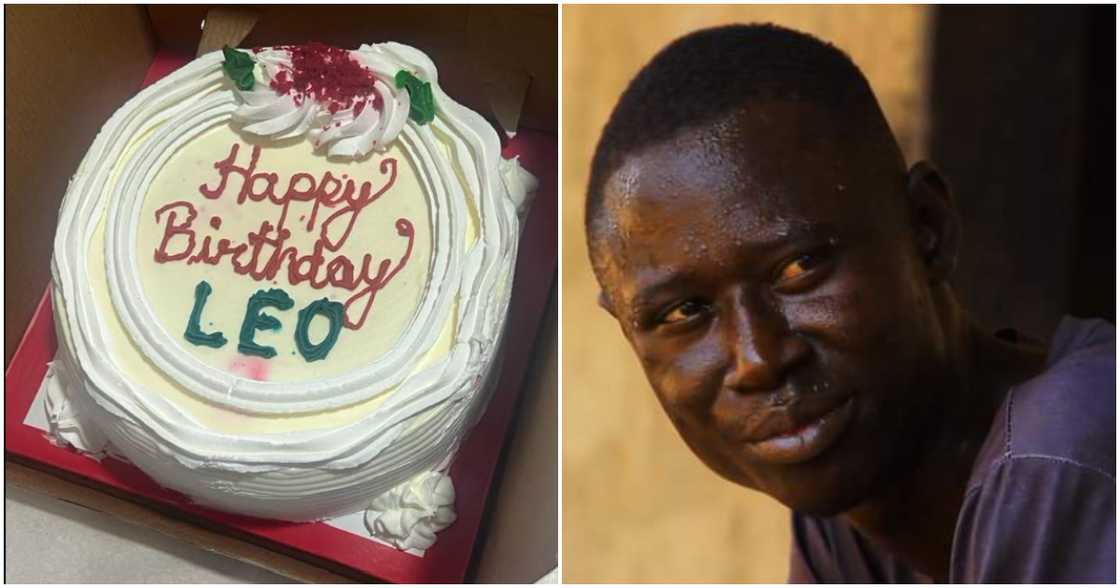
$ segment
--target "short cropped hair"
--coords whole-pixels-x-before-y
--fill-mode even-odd
[[[603,192],[608,178],[617,171],[627,156],[668,139],[683,130],[699,127],[731,114],[751,100],[779,100],[808,101],[835,114],[844,124],[873,122],[871,126],[864,124],[862,132],[891,133],[865,76],[843,51],[810,35],[770,24],[727,25],[700,30],[681,37],[664,48],[636,75],[618,101],[603,130],[593,158],[586,199],[585,224],[593,262],[597,270],[595,246],[602,230]]]

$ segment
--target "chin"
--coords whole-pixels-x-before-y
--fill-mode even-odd
[[[835,484],[820,479],[806,480],[799,476],[786,475],[771,483],[761,482],[771,476],[745,475],[733,469],[704,460],[711,470],[725,479],[738,485],[767,495],[791,509],[804,514],[820,518],[837,516],[850,510],[865,500],[867,496],[867,489],[844,484]]]
[[[777,477],[765,488],[759,489],[791,509],[810,516],[819,517],[833,517],[844,513],[854,508],[867,499],[871,489],[866,482],[870,477],[861,475],[851,470],[837,468],[832,471],[807,471],[775,473]]]
[[[793,510],[814,517],[831,517],[845,513],[865,501],[871,493],[873,476],[859,473],[869,471],[868,464],[841,458],[834,452],[831,459],[784,466],[762,466],[752,463],[746,463],[724,452],[698,452],[693,444],[689,443],[695,455],[712,471],[729,482],[767,495]]]
[[[803,514],[819,518],[824,518],[838,516],[852,509],[862,501],[858,498],[854,499],[839,493],[835,494],[822,493],[818,495],[791,497],[785,500],[780,497],[774,497],[791,509]]]

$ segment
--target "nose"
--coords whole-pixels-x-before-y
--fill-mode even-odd
[[[810,350],[806,342],[792,332],[785,318],[778,310],[764,303],[744,300],[736,305],[733,321],[728,321],[724,338],[730,356],[723,383],[725,388],[742,393],[754,391],[774,390],[781,385],[789,369],[806,357]]]

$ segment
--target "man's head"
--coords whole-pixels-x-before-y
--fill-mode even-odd
[[[946,186],[933,168],[921,163],[909,171],[865,78],[842,52],[811,37],[774,26],[733,26],[696,32],[669,45],[642,70],[622,96],[604,130],[594,158],[588,193],[586,227],[593,265],[602,289],[601,303],[619,320],[666,412],[690,448],[713,470],[732,481],[766,492],[791,507],[810,513],[833,514],[852,507],[887,485],[915,451],[938,408],[936,393],[952,348],[944,325],[952,297],[946,285],[959,245],[959,227]]]

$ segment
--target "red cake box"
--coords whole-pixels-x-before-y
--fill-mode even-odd
[[[436,542],[421,558],[383,544],[362,533],[344,530],[327,522],[290,523],[239,516],[195,505],[181,494],[163,488],[133,465],[111,457],[98,461],[68,448],[55,446],[35,423],[42,420],[30,412],[57,347],[49,287],[6,371],[6,449],[9,455],[47,470],[61,471],[87,485],[162,506],[180,517],[309,562],[326,561],[355,579],[376,579],[401,583],[460,582],[465,578],[502,447],[506,438],[540,324],[555,318],[544,316],[555,275],[557,252],[556,138],[553,134],[525,130],[505,144],[503,157],[519,156],[521,165],[540,181],[520,239],[506,334],[500,354],[500,372],[489,406],[461,446],[449,469],[455,487],[457,520],[439,534]],[[190,61],[188,56],[160,50],[156,55],[144,83],[145,87]]]

